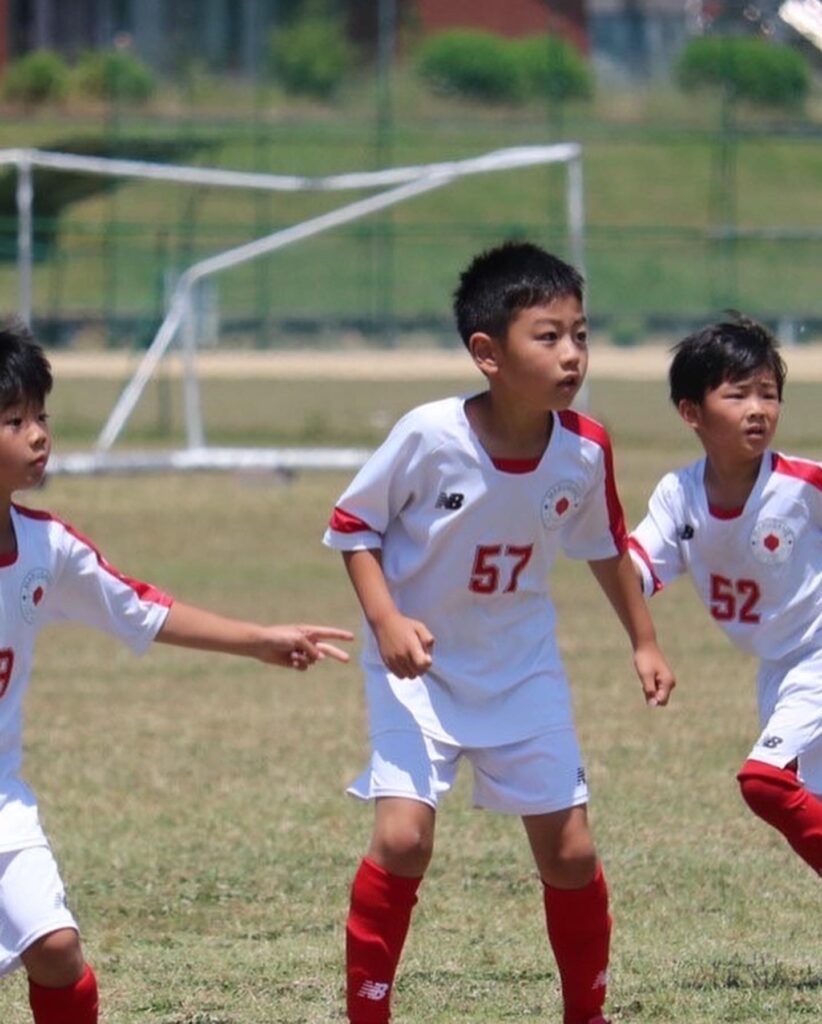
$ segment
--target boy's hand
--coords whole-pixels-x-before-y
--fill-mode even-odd
[[[301,624],[295,625],[269,626],[264,629],[256,656],[265,663],[292,668],[302,671],[328,656],[345,663],[350,660],[347,652],[325,641],[331,639],[353,641],[353,634],[349,631],[333,627]]]
[[[431,667],[434,638],[424,623],[398,614],[391,616],[374,628],[381,656],[387,668],[396,676],[403,679],[416,678]]]
[[[656,644],[646,644],[637,648],[634,652],[634,665],[641,682],[646,702],[650,706],[665,706],[668,702],[672,691],[676,683],[674,675]]]

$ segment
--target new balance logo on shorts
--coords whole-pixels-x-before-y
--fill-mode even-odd
[[[362,997],[374,1001],[380,1001],[386,998],[391,984],[366,980],[363,983],[357,993],[357,997]]]
[[[584,767],[579,767],[577,770],[577,784],[580,785],[585,784],[586,780],[586,772]]]
[[[448,510],[457,510],[461,508],[464,501],[464,494],[456,492],[439,492],[434,508],[444,508]]]

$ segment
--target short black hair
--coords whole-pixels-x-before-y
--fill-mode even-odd
[[[481,332],[495,338],[503,338],[511,322],[520,311],[542,304],[571,295],[583,302],[584,282],[582,275],[572,266],[533,243],[509,241],[476,256],[461,275],[459,284],[454,293],[454,312],[459,333],[466,346],[474,333]]]
[[[669,369],[670,399],[676,407],[684,399],[698,403],[702,402],[707,392],[718,387],[724,382],[740,381],[763,369],[769,369],[774,375],[780,402],[787,370],[779,351],[777,338],[765,326],[736,312],[730,312],[726,319],[709,325],[683,339],[672,349],[674,356]]]
[[[0,324],[0,410],[18,404],[34,404],[42,407],[52,387],[53,381],[50,365],[41,348],[26,325],[21,320],[10,320]]]

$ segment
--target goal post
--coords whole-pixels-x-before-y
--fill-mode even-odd
[[[196,288],[204,280],[284,248],[387,209],[470,176],[549,164],[564,164],[566,169],[566,213],[571,259],[579,269],[584,270],[584,201],[581,146],[574,142],[505,148],[467,159],[316,178],[167,165],[26,150],[0,150],[0,163],[16,164],[18,175],[18,268],[21,318],[30,320],[32,299],[32,207],[34,199],[32,169],[41,167],[112,176],[149,179],[186,184],[292,192],[316,192],[381,190],[253,241],[229,249],[194,263],[179,276],[161,325],[102,428],[93,451],[53,457],[51,473],[91,473],[150,470],[261,468],[280,469],[321,468],[354,468],[362,463],[369,453],[358,449],[310,448],[216,448],[207,446],[200,399],[197,360]],[[171,346],[176,343],[182,355],[186,448],[163,452],[112,451],[141,396]]]

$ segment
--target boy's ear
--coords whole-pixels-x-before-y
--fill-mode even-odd
[[[679,413],[684,422],[690,427],[694,429],[700,425],[701,419],[701,408],[700,404],[690,399],[681,399],[677,407]]]
[[[499,348],[497,342],[488,334],[481,332],[476,332],[469,337],[468,348],[476,367],[487,377],[495,375],[499,366]]]

